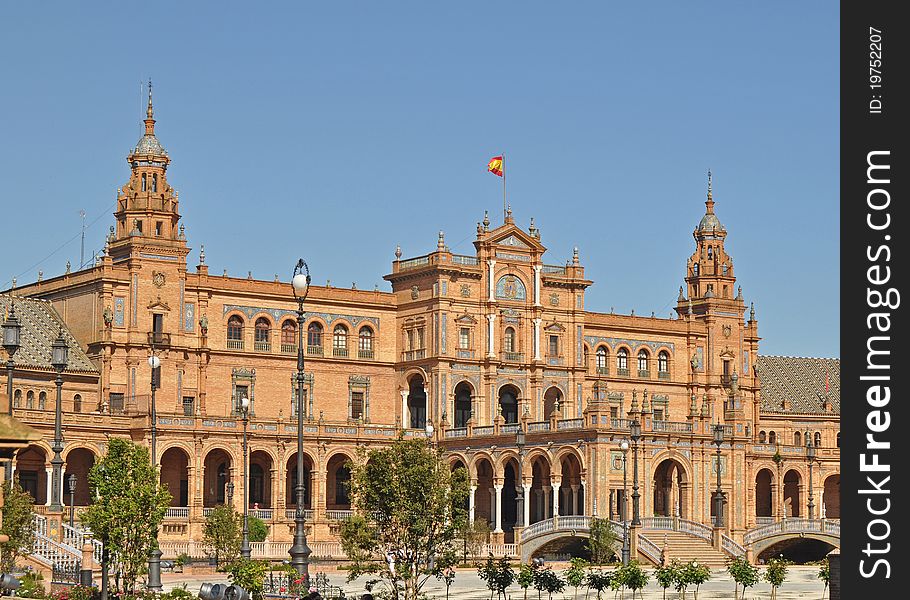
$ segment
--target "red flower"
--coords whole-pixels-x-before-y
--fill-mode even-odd
[[[282,587],[278,590],[282,593],[286,592],[286,588],[284,587]]]

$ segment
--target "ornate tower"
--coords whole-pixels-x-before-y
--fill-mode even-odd
[[[118,192],[117,209],[115,213],[116,227],[111,235],[109,251],[113,261],[135,255],[140,248],[169,256],[176,256],[179,261],[183,262],[188,251],[182,231],[178,230],[179,213],[177,193],[168,183],[166,173],[170,160],[155,134],[155,121],[153,117],[152,86],[149,80],[149,95],[144,134],[127,157],[131,172],[130,179]]]

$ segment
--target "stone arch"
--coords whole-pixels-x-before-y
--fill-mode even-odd
[[[68,449],[65,459],[65,468],[62,485],[64,503],[79,506],[88,506],[91,502],[88,477],[90,469],[95,465],[96,455],[92,449],[80,446]],[[70,475],[75,476],[76,486],[71,500],[69,491]]]
[[[559,467],[560,477],[559,500],[559,515],[584,515],[584,490],[582,486],[583,474],[583,466],[578,454],[570,449],[565,449],[557,455],[556,463]]]
[[[786,471],[783,480],[783,492],[784,514],[789,517],[800,517],[802,513],[801,507],[802,491],[802,475],[798,469],[790,469]]]
[[[824,517],[830,519],[840,519],[840,473],[834,473],[825,478],[823,485],[823,495],[822,506],[824,510]]]
[[[774,470],[767,468],[760,468],[755,476],[755,517],[770,517],[773,515],[774,502],[774,496],[773,491],[776,486]]]
[[[160,480],[162,484],[166,485],[172,496],[170,506],[177,507],[189,507],[189,480],[190,452],[177,443],[165,449],[160,458]]]
[[[491,456],[485,453],[478,453],[472,462],[472,485],[476,486],[474,494],[474,519],[483,518],[489,523],[494,522],[495,492],[494,485],[497,479],[495,461]]]
[[[423,373],[414,373],[406,378],[407,386],[407,391],[406,408],[407,412],[405,423],[410,429],[424,429],[427,423],[429,403],[429,395],[426,388],[429,380],[425,377]]]
[[[507,464],[511,461],[518,463],[516,467],[516,475],[521,476],[521,468],[520,457],[515,450],[508,449],[501,451],[496,461],[495,465],[497,476],[500,477],[504,476],[504,470]]]
[[[203,507],[213,507],[219,504],[225,504],[227,500],[226,484],[232,479],[233,457],[229,451],[219,446],[215,446],[208,449],[203,458]]]
[[[251,508],[272,508],[273,504],[272,493],[272,476],[274,459],[269,451],[258,449],[250,452],[249,463],[249,488],[248,501]]]
[[[351,470],[349,464],[353,461],[347,452],[340,450],[327,457],[326,466],[326,508],[332,510],[347,510],[351,509],[350,486]]]
[[[468,472],[468,460],[464,456],[459,453],[454,453],[448,455],[446,459],[449,466],[453,471],[458,468],[464,468]]]
[[[511,382],[501,385],[497,393],[497,406],[499,413],[501,413],[506,423],[517,423],[519,415],[519,406],[522,395],[520,387],[516,384]]]
[[[653,511],[656,516],[678,516],[682,518],[689,518],[690,508],[689,504],[690,476],[686,466],[679,456],[669,456],[656,462],[652,475]]]
[[[549,455],[543,452],[536,452],[529,455],[526,464],[530,466],[524,471],[530,475],[531,485],[529,496],[529,516],[530,524],[553,516],[553,503],[552,482],[554,466]]]
[[[496,462],[491,454],[485,451],[478,451],[474,453],[469,462],[469,474],[473,480],[477,477],[478,466],[481,460],[485,460],[489,462],[495,473]]]
[[[47,464],[51,455],[48,450],[43,444],[32,444],[16,454],[16,478],[23,490],[30,494],[34,500],[36,505],[44,505],[48,503],[48,481]]]
[[[501,496],[502,507],[501,512],[501,527],[505,534],[505,543],[514,543],[514,527],[521,523],[521,499],[523,495],[521,484],[522,479],[519,456],[512,451],[500,457],[500,468],[502,489]]]
[[[465,379],[461,379],[455,385],[453,389],[454,399],[454,411],[452,424],[456,428],[463,428],[467,426],[467,422],[473,414],[473,399],[476,393],[473,384],[469,381]]]
[[[549,419],[554,410],[557,410],[557,402],[559,406],[559,412],[560,418],[565,408],[565,403],[566,395],[564,390],[557,385],[550,385],[546,390],[543,397],[543,415],[541,415],[541,420],[545,420]]]
[[[286,491],[285,495],[287,508],[296,510],[297,504],[296,488],[297,482],[297,452],[293,451],[286,459],[281,461],[285,468],[285,473]],[[312,496],[314,467],[316,463],[314,457],[304,450],[303,455],[303,463],[304,509],[308,509],[312,507]]]

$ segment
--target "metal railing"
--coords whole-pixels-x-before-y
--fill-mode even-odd
[[[349,353],[347,347],[333,347],[333,356],[340,357],[348,357]]]
[[[426,354],[426,349],[419,349],[417,350],[406,351],[402,352],[402,360],[405,361],[419,360],[425,358]]]
[[[286,354],[296,354],[299,347],[295,344],[291,344],[283,343],[279,345],[281,353]]]
[[[479,260],[477,257],[465,255],[452,255],[452,263],[457,264],[469,266],[474,266],[479,265]]]
[[[314,356],[323,356],[324,352],[323,346],[319,345],[307,345],[307,355]]]
[[[359,349],[358,352],[358,357],[362,359],[374,359],[374,351],[371,349]]]
[[[420,267],[421,266],[429,264],[430,261],[429,256],[422,256],[405,260],[398,263],[399,271],[403,271]]]
[[[517,352],[503,351],[503,360],[509,362],[523,362],[523,353]]]
[[[542,270],[542,274],[566,275],[567,271],[566,267],[562,266],[552,265],[543,265]]]
[[[482,426],[478,427],[473,427],[473,436],[482,436],[493,435],[494,431],[494,426]]]

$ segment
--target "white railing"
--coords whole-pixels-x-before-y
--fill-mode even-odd
[[[557,522],[556,527],[561,530],[566,529],[586,530],[589,529],[590,521],[590,517],[582,515],[567,515],[555,517]]]
[[[524,529],[521,534],[521,540],[523,541],[550,531],[565,530],[589,530],[591,517],[580,515],[565,515],[544,519],[532,524]]]
[[[288,556],[292,542],[263,541],[264,542],[254,542],[250,543],[251,557],[259,559],[267,559]]]
[[[839,537],[840,535],[840,526],[839,522],[817,519],[788,518],[775,523],[757,527],[747,532],[744,536],[744,543],[747,545],[755,541],[783,533],[794,532],[814,532],[823,533]]]
[[[722,541],[722,549],[729,555],[733,557],[738,557],[746,554],[746,549],[734,540],[725,534],[722,534],[721,543]]]
[[[692,521],[675,517],[658,517],[648,517],[641,519],[643,527],[649,529],[676,531],[687,533],[706,540],[710,542],[713,540],[713,531],[711,527]]]
[[[530,538],[553,530],[554,526],[553,519],[545,519],[532,524],[524,529],[521,533],[522,541]]]
[[[771,524],[775,522],[775,517],[771,516],[760,516],[756,518],[756,525],[758,526]]]
[[[643,528],[649,529],[670,530],[675,530],[674,521],[674,517],[666,517],[657,516],[653,517],[646,517],[641,519]]]
[[[84,529],[71,527],[66,523],[62,523],[63,535],[63,543],[79,551],[81,557],[81,549],[85,542],[89,541],[93,548],[93,557],[96,562],[100,563],[102,556],[102,550],[103,546],[102,542],[91,537],[90,532]]]
[[[473,266],[479,264],[479,260],[476,256],[460,255],[452,255],[452,263],[457,264]]]
[[[493,556],[498,558],[503,557],[515,557],[519,555],[519,544],[507,544],[485,544],[481,555],[486,555],[493,554]]]
[[[273,509],[249,509],[248,514],[263,520],[271,520],[273,516]]]
[[[47,531],[47,520],[45,516],[39,515],[35,515],[35,528],[36,534],[46,535]]]
[[[642,534],[638,534],[638,551],[651,559],[656,564],[661,564],[661,549],[653,542]]]
[[[81,560],[81,551],[56,541],[41,533],[36,533],[34,545],[33,546],[32,557],[39,561],[50,566],[54,566],[54,563],[71,562]]]
[[[713,529],[710,527],[700,523],[683,519],[679,519],[679,531],[686,532],[711,542],[713,541]]]
[[[165,516],[166,519],[171,519],[175,518],[180,519],[189,519],[189,507],[170,507],[166,509]]]
[[[207,517],[212,514],[213,511],[215,510],[214,507],[204,507],[203,510],[203,517]]]
[[[285,511],[285,518],[291,520],[296,519],[296,509],[292,508],[286,508]],[[304,518],[308,521],[312,521],[313,517],[313,509],[304,509]]]
[[[343,520],[353,515],[353,510],[326,510],[325,514],[326,520],[331,520],[338,521]]]

